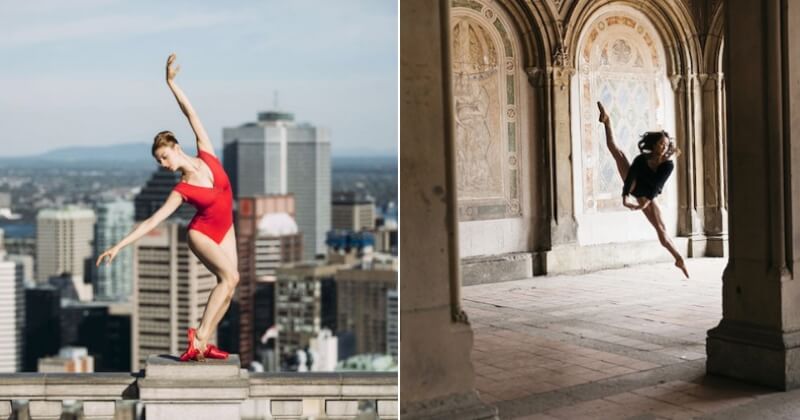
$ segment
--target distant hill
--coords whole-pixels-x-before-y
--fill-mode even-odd
[[[102,160],[129,160],[133,159],[144,160],[148,160],[152,159],[150,155],[150,146],[146,143],[128,143],[124,144],[103,146],[78,146],[59,148],[37,155],[28,156],[29,158],[56,161]]]
[[[37,168],[55,166],[73,168],[112,168],[117,167],[129,169],[141,168],[148,169],[155,167],[155,162],[150,154],[150,143],[126,143],[117,145],[97,146],[73,146],[54,149],[41,154],[13,157],[0,157],[0,166]],[[343,166],[347,167],[382,166],[396,164],[397,157],[390,155],[382,155],[372,152],[367,155],[361,155],[355,150],[350,149],[341,151],[332,157],[334,169]],[[197,151],[194,147],[185,147],[186,153],[193,154]],[[218,156],[222,156],[222,152],[220,148],[216,152]]]

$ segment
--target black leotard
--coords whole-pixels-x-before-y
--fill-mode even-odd
[[[631,165],[625,180],[623,188],[623,196],[631,194],[635,197],[645,197],[652,200],[661,193],[664,185],[674,168],[674,164],[671,160],[667,160],[662,163],[653,171],[647,163],[648,155],[643,153],[637,156]],[[636,183],[634,191],[629,191],[635,179]]]

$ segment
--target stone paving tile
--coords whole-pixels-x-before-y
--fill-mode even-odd
[[[707,330],[716,326],[721,318],[721,274],[726,262],[721,259],[688,259],[693,279],[683,281],[671,264],[655,264],[586,274],[549,276],[511,282],[468,286],[463,289],[463,302],[474,331],[473,361],[476,373],[476,387],[484,401],[514,408],[515,418],[548,420],[592,418],[669,419],[692,418],[749,406],[771,392],[759,388],[742,386],[735,382],[726,386],[693,377],[650,385],[654,380],[648,371],[690,365],[696,371],[705,358],[705,339]],[[523,415],[524,401],[532,401],[531,411]],[[635,380],[644,382],[637,388]]]

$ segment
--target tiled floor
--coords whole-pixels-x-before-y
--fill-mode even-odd
[[[704,374],[706,332],[721,320],[721,275],[726,262],[721,259],[689,259],[688,264],[693,279],[685,280],[671,264],[655,264],[586,274],[543,277],[519,281],[471,286],[463,288],[463,302],[474,331],[473,363],[476,374],[476,386],[483,400],[498,406],[502,418],[549,419],[635,419],[690,418],[719,415],[723,418],[751,418],[747,414],[762,404],[775,410],[775,405],[784,402],[773,418],[800,418],[800,411],[794,410],[793,399],[800,400],[800,392],[780,393]]]

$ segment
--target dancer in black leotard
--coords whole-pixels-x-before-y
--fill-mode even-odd
[[[600,112],[599,121],[604,124],[607,146],[615,160],[620,174],[624,182],[622,195],[623,205],[632,210],[642,210],[648,220],[656,230],[660,242],[672,255],[675,259],[675,266],[679,268],[688,279],[689,275],[683,258],[678,251],[666,231],[658,204],[654,201],[655,197],[660,194],[665,183],[674,169],[674,164],[670,158],[679,152],[665,131],[647,132],[638,143],[638,147],[641,153],[635,158],[632,164],[628,162],[627,158],[614,142],[610,119],[602,105],[599,101],[597,104]],[[637,199],[633,202],[627,201],[631,195]]]

